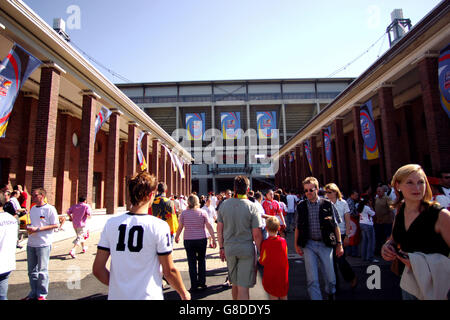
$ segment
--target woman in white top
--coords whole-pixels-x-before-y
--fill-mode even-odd
[[[206,197],[206,201],[205,204],[201,209],[205,211],[207,214],[211,226],[214,226],[214,222],[215,223],[217,218],[217,214],[215,208],[212,204],[211,194]],[[209,244],[210,248],[213,248],[213,239],[214,235],[211,235],[206,229],[206,233],[209,240]]]
[[[379,261],[374,259],[375,237],[373,223],[373,217],[375,214],[374,210],[370,207],[368,203],[368,199],[363,198],[357,207],[357,212],[360,213],[360,226],[362,238],[361,243],[361,257],[364,261],[371,262],[377,262]]]

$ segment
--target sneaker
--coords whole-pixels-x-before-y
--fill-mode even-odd
[[[37,300],[42,301],[47,300],[46,297],[42,296],[39,296]]]
[[[69,254],[72,258],[76,258],[75,253],[74,249],[73,251],[72,249],[69,253]]]
[[[84,240],[87,240],[89,237],[89,230],[84,234],[83,238],[84,236]]]
[[[88,251],[88,246],[86,246],[82,249],[82,253],[86,253],[87,249]]]

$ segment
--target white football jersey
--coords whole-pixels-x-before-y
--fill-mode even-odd
[[[122,215],[110,218],[106,223],[101,235],[98,245],[98,249],[109,251],[111,256],[111,264],[108,300],[163,300],[162,281],[162,271],[158,256],[172,253],[172,246],[169,226],[166,222],[151,215],[142,215],[128,212]]]

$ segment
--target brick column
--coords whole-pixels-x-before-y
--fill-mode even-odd
[[[295,151],[295,169],[296,167],[295,175],[295,180],[294,187],[297,191],[300,189],[301,185],[301,180],[303,176],[302,173],[302,163],[301,152],[301,148],[300,146],[296,146]]]
[[[138,162],[137,157],[137,137],[138,139],[137,130],[138,124],[131,120],[128,124],[128,131],[127,154],[127,172],[126,170],[127,182],[136,173],[137,169]],[[127,209],[131,208],[131,201],[130,203],[128,192],[126,192],[127,196]]]
[[[33,165],[34,161],[35,140],[36,132],[36,124],[38,113],[38,97],[26,96],[25,94],[25,102],[28,107],[28,111],[27,116],[28,124],[27,147],[26,154],[25,169],[24,186],[24,190],[31,194],[32,188]],[[27,208],[29,208],[31,201],[30,197],[28,197],[27,202]]]
[[[324,137],[324,131],[322,128],[320,136],[322,145],[321,151],[322,157],[322,167],[323,173],[324,185],[330,182],[331,176],[331,169],[328,169],[327,165],[326,156],[325,146]],[[331,142],[330,140],[330,144],[331,146]]]
[[[319,161],[319,155],[317,147],[317,141],[316,143],[317,137],[315,136],[311,136],[310,140],[310,144],[312,157],[312,176],[316,177],[319,181],[320,174]]]
[[[174,173],[173,166],[170,155],[167,154],[167,151],[166,153],[166,176],[167,192],[167,196],[170,197],[170,195],[174,194],[175,193],[174,190]]]
[[[107,161],[106,182],[105,191],[106,213],[109,214],[114,214],[117,210],[119,199],[119,156],[120,142],[119,138],[120,128],[120,117],[123,113],[116,109],[111,109],[112,113],[110,116],[109,121],[108,148]]]
[[[71,149],[73,144],[72,139],[72,124],[71,115],[65,112],[60,116],[61,126],[60,124],[61,131],[58,143],[60,145],[59,149],[58,162],[58,171],[56,179],[56,186],[57,184],[56,193],[55,206],[58,212],[66,212],[68,208],[67,204],[65,205],[64,199],[71,199],[71,183],[69,178],[69,174],[71,157]]]
[[[361,132],[360,117],[360,105],[355,105],[352,109],[352,115],[354,135],[355,147],[356,167],[357,185],[359,192],[363,192],[363,189],[368,185],[369,181],[369,167],[367,161],[363,160],[363,152],[364,144]]]
[[[336,163],[335,165],[337,169],[337,183],[340,189],[345,192],[348,192],[350,187],[349,184],[347,172],[347,156],[345,150],[345,143],[343,127],[343,119],[341,118],[334,119],[335,137],[336,153],[335,151],[336,159]]]
[[[55,148],[57,121],[58,100],[60,84],[60,71],[55,68],[49,67],[41,68],[40,89],[37,116],[35,124],[34,155],[33,161],[32,190],[39,187],[43,187],[47,192],[48,203],[55,204],[55,195],[53,185],[53,173],[55,157]]]
[[[156,178],[159,182],[159,173],[160,169],[159,166],[159,156],[160,150],[161,148],[160,143],[157,139],[153,139],[152,141],[152,145],[151,162],[149,165],[150,171]]]
[[[426,58],[420,61],[418,66],[422,91],[422,96],[427,132],[430,157],[431,158],[432,172],[427,172],[427,175],[438,176],[439,171],[450,167],[450,141],[449,137],[450,127],[450,120],[441,106],[438,79],[438,58]]]
[[[82,196],[86,197],[88,203],[91,204],[92,202],[93,177],[94,163],[95,124],[96,108],[96,99],[99,98],[96,94],[91,91],[84,91],[83,94],[81,127],[80,136],[80,149],[79,172],[78,197]]]
[[[166,148],[161,148],[161,151],[159,161],[159,172],[158,181],[161,181],[166,183],[167,184],[166,180],[167,166],[166,164],[167,160],[167,153],[165,149]]]
[[[401,158],[398,154],[399,144],[399,139],[397,133],[395,121],[395,110],[393,100],[392,86],[383,86],[378,89],[378,96],[380,112],[380,116],[383,138],[383,144],[384,150],[383,155],[386,171],[386,176],[389,180],[400,166],[401,162]]]

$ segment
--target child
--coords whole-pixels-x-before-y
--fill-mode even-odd
[[[280,222],[274,215],[266,220],[266,228],[269,234],[269,238],[263,241],[261,245],[260,264],[264,266],[264,269],[262,283],[265,290],[268,293],[271,300],[287,300],[287,296],[289,287],[288,275],[289,267],[287,253],[287,244],[285,239],[276,235],[280,228]]]

